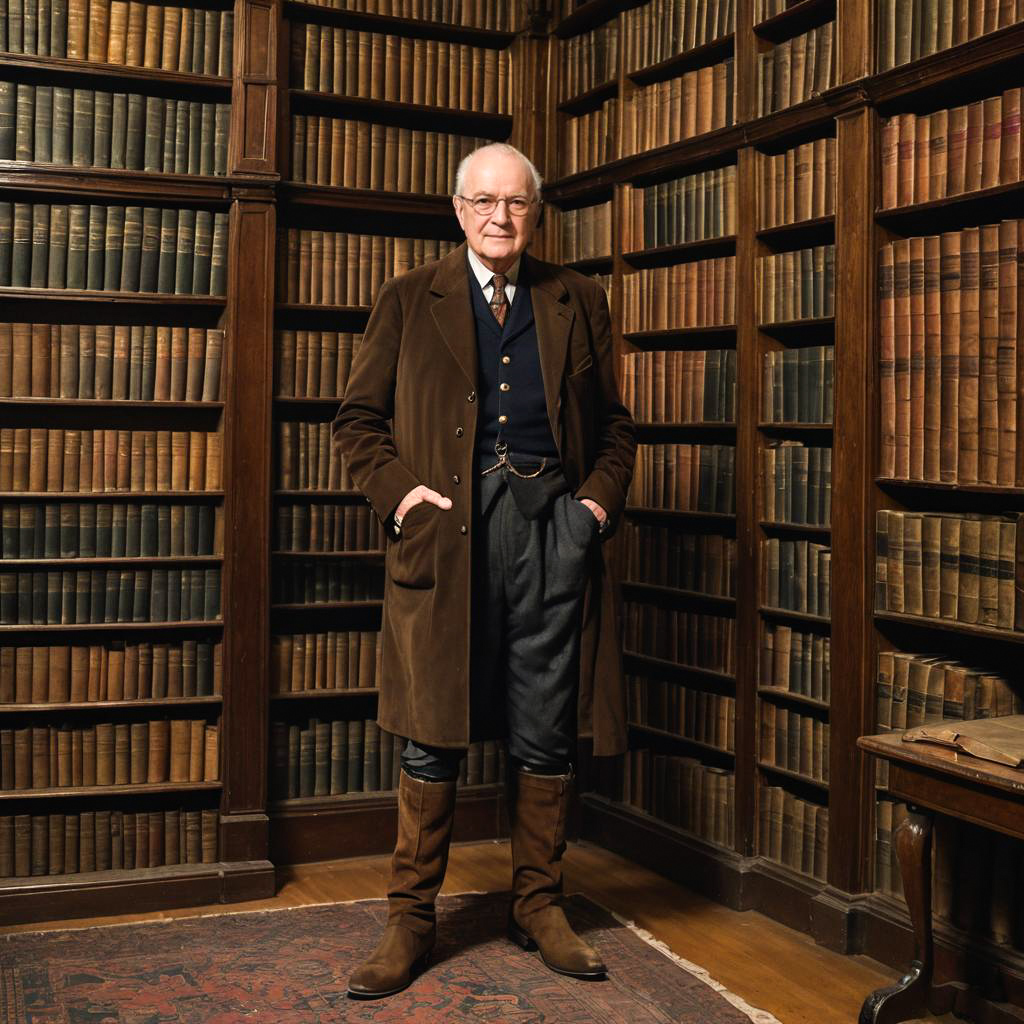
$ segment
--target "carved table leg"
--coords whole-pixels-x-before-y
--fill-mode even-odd
[[[927,1008],[933,969],[931,886],[932,819],[929,813],[908,804],[908,815],[897,828],[893,837],[895,844],[915,940],[915,957],[907,973],[893,986],[877,990],[867,998],[860,1013],[859,1024],[892,1024],[919,1016]]]

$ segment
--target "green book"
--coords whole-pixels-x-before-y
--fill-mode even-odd
[[[72,164],[73,91],[70,87],[54,86],[53,91],[52,133],[51,159],[53,163],[65,166]]]
[[[38,288],[45,288],[48,280],[48,267],[50,232],[50,205],[37,203],[32,205],[32,231],[30,281],[31,287]]]
[[[219,296],[226,295],[227,272],[228,213],[224,212],[216,212],[214,216],[214,223],[210,286],[209,294]]]
[[[185,100],[171,101],[167,102],[173,106],[175,131],[174,142],[173,171],[179,174],[185,174],[189,172],[189,150],[190,106],[198,106],[197,102],[192,104]]]
[[[30,54],[38,54],[38,16],[39,0],[23,0],[23,26],[22,30],[23,52]]]
[[[178,222],[175,278],[173,291],[177,294],[193,294],[193,276],[195,256],[196,210],[183,208],[177,211]]]
[[[159,260],[156,290],[162,293],[173,293],[175,280],[177,233],[178,222],[177,211],[171,208],[162,208],[160,212],[161,221],[160,232]]]
[[[161,242],[161,209],[152,207],[144,207],[142,213],[140,264],[138,290],[142,292],[156,292],[158,288],[158,276]],[[147,397],[144,391],[141,397]]]
[[[15,159],[23,161],[32,161],[34,150],[35,86],[29,84],[19,83],[16,88],[15,153]]]
[[[150,503],[143,503],[139,510],[139,554],[148,557],[152,557],[162,553],[158,549],[157,512],[157,507]]]
[[[134,292],[140,290],[140,281],[143,223],[143,208],[136,206],[131,206],[124,209],[123,252],[119,285],[119,290]]]
[[[105,228],[103,290],[116,290],[120,288],[124,243],[125,206],[109,206],[107,210]]]
[[[125,164],[126,169],[140,170],[145,168],[147,137],[147,98],[135,93],[127,95],[127,115],[125,149],[126,153]]]
[[[15,145],[17,121],[17,87],[15,82],[0,82],[0,159],[7,160],[12,160],[16,158],[16,150]]]
[[[98,399],[109,400],[112,396],[113,338],[113,328],[107,324],[95,327],[95,376],[94,397]]]
[[[175,112],[176,108],[176,101],[170,99],[160,100],[163,105],[163,136],[161,146],[162,163],[156,169],[168,173],[173,173],[174,169],[176,134],[177,129]]]
[[[210,294],[210,288],[212,257],[213,229],[213,212],[204,210],[196,211],[195,220],[195,233],[193,275],[191,290],[192,294]]]
[[[188,121],[187,156],[185,172],[189,174],[199,174],[201,169],[204,122],[204,113],[207,105],[192,100],[188,105]]]
[[[66,287],[74,289],[84,289],[86,285],[88,223],[89,210],[87,206],[77,204],[69,206],[68,231],[68,252],[66,268]]]
[[[112,555],[113,527],[113,504],[106,502],[96,504],[96,551],[97,557],[108,557]]]
[[[86,271],[86,287],[90,290],[103,290],[106,256],[105,252],[106,240],[106,227],[107,207],[93,204],[89,208],[88,244]]]
[[[67,35],[68,5],[67,0],[50,0],[51,13],[50,24],[50,38],[49,49],[50,55],[58,57],[65,57],[67,53]]]
[[[11,284],[17,287],[25,287],[30,286],[32,262],[32,205],[25,203],[14,203],[13,234],[13,245],[11,271]]]
[[[72,127],[72,162],[74,166],[93,166],[93,158],[95,95],[93,90],[76,88],[73,92]]]
[[[127,169],[128,95],[125,93],[113,93],[111,104],[111,137],[109,166],[114,169]]]
[[[8,0],[7,9],[7,48],[11,53],[24,53],[23,42],[23,0]]]
[[[69,206],[60,204],[50,207],[48,272],[46,286],[52,288],[62,288],[66,287],[69,246]]]
[[[164,135],[164,125],[165,99],[158,97],[149,96],[145,98],[144,137],[144,147],[143,170],[154,172],[163,170],[162,150]]]
[[[229,134],[231,105],[222,103],[216,105],[214,116],[213,149],[213,173],[217,175],[227,175]]]
[[[0,202],[0,286],[6,286],[12,283],[13,229],[13,204],[9,202]]]
[[[111,167],[112,122],[113,94],[108,92],[96,91],[94,102],[93,165],[99,167]]]
[[[53,132],[54,90],[52,86],[44,86],[40,85],[35,87],[35,106],[34,151],[33,158],[36,162],[45,163],[53,163]]]

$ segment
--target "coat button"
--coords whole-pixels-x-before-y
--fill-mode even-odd
[[[467,396],[467,401],[470,403],[476,402],[475,401],[476,396],[475,391],[471,391]]]
[[[503,382],[499,385],[501,392],[506,392],[510,390],[510,386],[507,382]]]
[[[509,355],[504,355],[501,360],[504,365],[508,365],[511,363],[511,359]]]
[[[468,533],[468,529],[466,525],[461,525],[460,528],[460,533],[464,535]]]
[[[454,474],[452,478],[454,484],[458,485],[461,481],[460,477],[458,474]]]
[[[464,429],[460,426],[458,426],[455,432],[457,437],[462,437],[464,433]]]
[[[498,416],[498,422],[503,425],[508,422],[508,416],[503,414]]]

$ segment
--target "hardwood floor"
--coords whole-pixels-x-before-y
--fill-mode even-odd
[[[771,1011],[783,1024],[853,1024],[866,993],[895,979],[898,974],[865,957],[837,955],[814,944],[812,940],[755,912],[735,912],[695,894],[595,845],[572,844],[566,856],[566,888],[581,891],[655,935],[678,955],[704,967],[717,980],[755,1006]],[[387,857],[372,857],[279,868],[277,893],[272,899],[235,904],[193,907],[157,912],[14,926],[7,931],[34,931],[48,929],[297,906],[384,896],[388,867]],[[509,888],[511,868],[508,842],[488,842],[453,846],[443,892],[498,891]]]

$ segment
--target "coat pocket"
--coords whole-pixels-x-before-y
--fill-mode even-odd
[[[408,511],[402,521],[401,532],[397,540],[388,550],[386,566],[390,578],[398,585],[416,588],[429,588],[435,586],[435,554],[437,523],[441,511],[432,502],[420,502]]]

